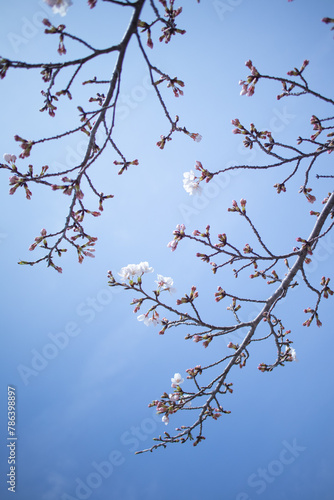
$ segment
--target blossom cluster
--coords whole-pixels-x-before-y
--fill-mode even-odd
[[[169,421],[169,415],[176,412],[178,409],[178,404],[182,401],[182,397],[185,396],[180,386],[184,381],[180,373],[175,373],[171,380],[171,387],[175,389],[175,393],[168,394],[165,392],[162,396],[162,401],[154,400],[148,407],[156,406],[157,414],[164,414],[162,417],[162,422],[168,425]]]
[[[188,171],[190,172],[185,172],[183,175],[184,179],[183,180],[183,186],[186,192],[190,195],[196,194],[200,194],[202,190],[201,186],[199,185],[200,179],[196,177],[194,172],[193,171],[193,170]]]
[[[54,14],[60,14],[63,18],[67,13],[67,9],[72,5],[72,1],[70,0],[43,0],[44,2],[52,8]]]
[[[138,264],[129,264],[126,266],[121,268],[119,275],[123,281],[128,280],[131,286],[134,285],[133,281],[136,276],[137,278],[137,282],[140,286],[143,274],[147,273],[151,273],[155,270],[145,261]],[[164,326],[160,333],[163,334],[168,325],[168,321],[165,317],[160,320],[159,314],[156,310],[157,304],[148,310],[145,314],[141,314],[137,317],[138,321],[142,321],[147,326],[152,324],[155,326],[160,323]],[[173,287],[174,281],[171,277],[166,277],[158,273],[155,282],[157,284],[157,288],[154,292],[156,297],[158,297],[162,291],[167,291],[172,294],[177,290]],[[134,313],[136,313],[140,310],[141,306],[145,299],[133,299],[132,304],[135,304]],[[111,278],[110,284],[117,284],[110,271],[107,275]]]
[[[122,268],[118,274],[123,279],[132,279],[136,276],[140,277],[141,276],[145,273],[150,273],[154,271],[154,269],[153,268],[149,266],[148,262],[142,262],[139,264],[130,264]]]
[[[160,321],[159,314],[156,310],[156,306],[152,306],[145,314],[142,314],[137,317],[138,321],[143,321],[146,326],[153,324],[155,326],[158,324],[162,323],[163,329],[159,333],[163,334],[167,326],[168,321],[165,317]],[[174,282],[171,277],[165,277],[159,274],[158,273],[156,282],[159,288],[154,292],[157,297],[161,291],[168,291],[173,294],[176,290],[173,286]],[[143,300],[134,299],[132,303],[137,304],[134,310],[134,313],[138,312],[143,301]],[[151,312],[152,312],[152,316],[149,316]]]
[[[158,85],[164,81],[167,81],[167,87],[172,89],[175,96],[176,97],[183,96],[183,92],[179,87],[184,87],[184,82],[176,77],[175,78],[171,78],[167,75],[161,75],[158,81],[154,82],[154,85]]]
[[[5,162],[8,163],[15,164],[15,163],[17,159],[18,158],[14,155],[10,155],[12,154],[5,153],[3,156]]]
[[[176,289],[173,286],[174,283],[172,278],[170,277],[165,277],[159,274],[157,276],[157,280],[155,281],[158,285],[159,289],[168,291],[171,293],[175,293]]]

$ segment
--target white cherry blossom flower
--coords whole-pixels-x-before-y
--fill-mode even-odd
[[[5,153],[3,156],[4,159],[6,163],[15,163],[15,162],[17,158],[15,155],[10,155],[12,154]]]
[[[154,326],[155,326],[160,323],[159,316],[159,314],[155,311],[154,310],[151,320]]]
[[[171,382],[172,382],[171,386],[172,388],[176,388],[176,387],[184,382],[184,379],[182,378],[180,373],[175,373],[173,378],[171,378]]]
[[[118,274],[123,278],[121,279],[133,279],[134,276],[140,276],[145,273],[150,273],[154,271],[154,270],[151,266],[150,268],[148,262],[142,262],[139,264],[130,264],[122,268]]]
[[[155,327],[159,322],[160,324],[159,315],[155,310],[150,318],[148,315],[149,313],[139,315],[137,318],[138,321],[143,321],[146,326],[150,326],[152,323]]]
[[[157,280],[155,281],[158,285],[158,287],[164,290],[168,290],[170,293],[174,293],[176,290],[173,286],[173,279],[170,277],[165,277],[159,274],[157,276]]]
[[[200,194],[202,190],[200,186],[198,181],[196,181],[197,178],[192,170],[183,174],[184,179],[183,180],[183,186],[187,193],[188,192],[191,196],[195,193]]]
[[[154,271],[153,267],[149,267],[149,266],[148,262],[141,262],[138,266],[140,273],[150,273]]]
[[[297,361],[296,352],[296,350],[295,349],[290,347],[286,347],[286,353],[288,353],[288,359],[291,361]]]
[[[169,399],[172,401],[178,401],[180,399],[180,395],[176,393],[172,394],[169,394]]]
[[[72,1],[70,0],[45,0],[43,1],[52,8],[54,14],[60,14],[62,17],[66,15],[68,7],[72,5]]]
[[[168,425],[169,421],[169,417],[166,415],[165,414],[162,418],[162,422],[166,424],[164,425]]]
[[[137,264],[130,264],[122,268],[121,269],[119,273],[118,273],[121,278],[124,279],[131,279],[135,276],[140,274],[140,270]]]
[[[148,314],[142,314],[137,317],[138,322],[139,321],[143,321],[146,326],[149,326],[151,324],[152,320],[152,319],[148,317]]]

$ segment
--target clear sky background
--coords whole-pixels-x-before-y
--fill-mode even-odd
[[[16,262],[34,257],[27,249],[43,227],[50,231],[60,230],[66,211],[64,195],[33,187],[32,201],[26,201],[23,191],[9,197],[8,174],[2,170],[0,186],[0,250],[2,269],[0,452],[1,498],[11,498],[7,488],[7,384],[17,387],[17,500],[64,500],[151,500],[184,499],[253,500],[332,499],[334,486],[333,375],[333,297],[320,305],[321,327],[302,328],[305,307],[314,305],[314,297],[302,286],[296,287],[277,311],[285,327],[291,330],[298,361],[264,374],[256,370],[259,363],[275,360],[274,343],[253,346],[247,367],[230,375],[235,390],[223,403],[233,413],[206,424],[205,441],[195,448],[189,442],[135,457],[134,451],[151,446],[153,437],[182,424],[182,412],[166,428],[147,404],[169,390],[171,376],[226,353],[226,339],[212,344],[206,351],[201,345],[184,341],[185,331],[172,330],[160,337],[157,329],[138,322],[129,304],[135,296],[107,287],[107,269],[117,272],[125,265],[147,260],[156,272],[144,277],[148,290],[153,289],[156,273],[172,277],[179,297],[197,285],[203,314],[213,321],[230,323],[225,301],[216,305],[213,299],[218,284],[245,296],[252,288],[262,298],[271,291],[252,281],[235,279],[227,272],[213,276],[209,267],[194,257],[199,248],[184,241],[173,254],[167,247],[176,225],[184,222],[189,232],[211,224],[213,235],[223,231],[240,246],[251,240],[241,219],[226,211],[233,199],[247,198],[248,212],[270,246],[290,252],[298,236],[308,237],[315,221],[308,215],[311,205],[297,192],[304,177],[293,179],[286,194],[277,195],[273,184],[283,180],[287,172],[226,174],[205,188],[201,197],[190,197],[182,187],[183,172],[193,169],[196,159],[211,171],[236,162],[262,163],[267,160],[258,152],[243,150],[240,137],[232,134],[231,118],[273,130],[274,139],[294,144],[298,135],[311,136],[310,115],[333,116],[333,111],[309,98],[275,100],[281,85],[260,82],[253,97],[241,97],[238,82],[249,74],[244,62],[250,58],[262,73],[280,75],[310,59],[307,75],[311,87],[332,97],[334,35],[320,19],[333,16],[332,1],[243,0],[205,1],[186,0],[179,24],[188,34],[174,38],[171,44],[159,46],[158,31],[153,31],[152,64],[185,82],[184,96],[177,99],[164,91],[171,115],[179,114],[181,124],[204,137],[200,144],[179,133],[162,152],[155,144],[170,128],[148,83],[147,72],[134,38],[126,55],[115,141],[128,158],[139,158],[140,165],[117,177],[114,151],[106,152],[96,165],[94,176],[99,189],[116,197],[105,204],[103,216],[94,220],[90,232],[98,237],[95,257],[79,265],[71,252],[62,258],[63,275],[41,265],[33,267],[18,266]],[[62,98],[55,119],[39,112],[44,86],[38,71],[11,71],[0,83],[2,129],[0,153],[20,154],[14,135],[35,139],[51,135],[76,125],[76,106],[85,104],[92,90],[78,85],[69,104]],[[1,6],[0,54],[11,59],[41,62],[58,59],[56,38],[44,36],[40,22],[48,10],[44,2],[13,0]],[[99,2],[92,11],[83,0],[75,0],[64,19],[49,12],[49,19],[100,48],[118,42],[128,23],[129,10]],[[85,145],[83,134],[35,149],[29,161],[37,165],[73,165]],[[333,272],[334,237],[329,234],[313,257],[309,279],[315,284]],[[113,65],[112,55],[84,70],[85,77],[110,78]],[[312,208],[321,209],[321,201],[332,188],[332,182],[315,179],[315,170],[310,181],[318,200]],[[85,54],[75,43],[67,43],[68,54],[63,59]],[[22,376],[22,365],[31,369],[38,356],[40,364],[34,375]],[[331,173],[331,156],[321,164],[322,173]],[[253,314],[253,308],[243,309],[242,320]],[[87,195],[92,210],[97,210],[95,199]],[[146,9],[141,19],[152,19]],[[61,349],[55,339],[65,339]]]

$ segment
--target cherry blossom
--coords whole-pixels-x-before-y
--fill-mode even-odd
[[[166,415],[165,414],[162,418],[162,422],[166,424],[164,425],[168,425],[169,421],[169,417]]]
[[[165,277],[159,274],[157,276],[157,280],[155,281],[161,289],[166,290],[167,290],[171,293],[173,293],[177,290],[173,287],[173,279],[170,277]]]
[[[196,142],[200,142],[202,140],[202,136],[200,134],[196,133],[193,133],[189,136]]]
[[[139,269],[141,274],[146,273],[150,273],[154,271],[154,270],[151,266],[150,268],[148,262],[144,261],[146,262],[141,262],[138,266]]]
[[[135,276],[140,274],[140,272],[137,264],[130,264],[125,267],[121,268],[120,272],[118,273],[121,278],[124,279],[129,279]]]
[[[148,262],[144,261],[146,262],[142,262],[139,264],[130,264],[122,268],[118,274],[123,279],[131,279],[135,276],[140,276],[145,273],[150,273],[154,271],[154,270],[151,266],[150,268]]]
[[[66,15],[68,7],[72,5],[72,1],[70,0],[44,0],[45,3],[51,7],[55,15],[56,14],[60,14],[62,17]]]
[[[184,382],[184,379],[182,378],[180,373],[175,373],[173,378],[171,378],[171,382],[172,382],[171,386],[172,388],[176,388],[176,387]]]
[[[6,163],[15,163],[15,162],[17,158],[15,155],[10,155],[12,154],[5,153],[3,156],[4,159]]]
[[[296,361],[297,359],[296,354],[296,350],[294,348],[288,347],[286,349],[286,354],[288,354],[288,360],[291,361]]]
[[[149,313],[139,315],[137,318],[138,321],[143,321],[146,326],[150,326],[152,324],[155,326],[160,323],[159,316],[159,315],[155,310],[150,318],[148,315]]]
[[[202,189],[199,185],[199,182],[194,179],[198,179],[197,178],[192,170],[188,171],[190,172],[185,172],[183,175],[184,179],[183,180],[183,186],[187,193],[188,192],[191,196],[195,193],[200,194]]]
[[[148,317],[148,313],[144,314],[142,314],[137,317],[138,321],[143,321],[146,326],[149,326],[151,324],[152,320],[152,319]]]

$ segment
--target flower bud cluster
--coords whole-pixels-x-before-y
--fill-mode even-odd
[[[55,112],[57,108],[52,102],[53,100],[58,101],[58,97],[56,95],[52,95],[48,92],[46,92],[42,90],[41,93],[45,98],[45,105],[39,110],[40,112],[47,111],[48,111],[50,117],[55,117]]]
[[[156,410],[157,414],[163,414],[162,421],[166,426],[169,422],[169,416],[177,411],[184,405],[185,401],[185,395],[182,390],[180,386],[184,381],[180,373],[175,373],[171,380],[171,387],[175,389],[174,393],[170,394],[166,392],[161,396],[161,400],[155,400],[147,406],[151,407],[156,406]]]
[[[198,296],[199,295],[197,291],[195,286],[192,286],[190,295],[188,297],[188,294],[184,294],[186,295],[180,299],[177,299],[176,304],[179,305],[186,303],[192,303]]]
[[[169,7],[166,0],[159,0],[165,9],[165,15],[163,16],[167,18],[167,21],[163,21],[165,25],[162,29],[161,27],[162,34],[159,38],[159,42],[165,41],[165,43],[170,43],[171,37],[177,33],[184,35],[186,32],[185,30],[176,28],[175,18],[182,12],[182,6],[174,10],[174,0],[169,0]]]
[[[217,291],[215,294],[215,301],[218,302],[223,299],[226,295],[225,289],[224,291],[220,286],[218,286]]]
[[[307,249],[307,253],[308,255],[312,255],[313,253],[311,248],[311,244],[307,242],[308,241],[300,237],[299,237],[295,239],[298,242],[303,242],[302,249]],[[311,262],[311,259],[309,258],[305,258],[304,261],[307,265],[308,264]],[[297,248],[294,248],[294,251],[298,250],[298,246]]]
[[[185,235],[185,229],[186,229],[184,224],[178,225],[180,224],[178,224],[173,232],[174,236],[174,239],[167,244],[168,249],[169,248],[171,248],[172,251],[175,251],[179,242]]]
[[[316,323],[318,327],[322,327],[322,323],[319,318],[316,310],[310,308],[306,308],[305,310],[304,308],[304,313],[311,313],[311,315],[303,324],[303,326],[305,326],[309,327],[311,324],[314,318],[316,318]]]
[[[233,312],[237,312],[241,307],[241,305],[240,304],[236,305],[236,299],[234,296],[232,299],[232,304],[225,309],[230,310]]]
[[[171,137],[167,136],[165,136],[161,135],[160,137],[160,141],[159,141],[156,143],[157,145],[160,149],[164,149],[166,142],[172,140]]]
[[[194,230],[193,232],[193,236],[202,236],[200,237],[209,239],[210,237],[210,225],[207,225],[205,231],[206,232],[201,232],[198,230]]]
[[[261,276],[264,280],[265,278],[266,280],[267,276],[264,271],[260,270],[257,270],[255,273],[250,275],[249,277],[252,279],[256,278]]]
[[[289,71],[288,70],[287,75],[292,76],[300,76],[304,70],[308,65],[309,64],[309,60],[304,60],[304,61],[300,69],[294,68],[294,70]]]
[[[150,25],[144,21],[138,20],[137,27],[142,28],[141,32],[147,32],[147,46],[152,49],[153,49],[153,42],[151,36],[151,29],[150,29],[153,23]]]
[[[334,23],[334,18],[332,18],[326,17],[322,19],[322,22],[326,23],[324,24],[329,24]],[[333,27],[332,25],[331,30],[334,30],[334,26]]]
[[[119,170],[118,175],[120,175],[126,170],[127,170],[130,165],[139,165],[139,163],[138,159],[136,159],[132,161],[125,161],[125,160],[121,162],[122,161],[116,161],[116,159],[113,163],[116,165],[122,165],[122,168]]]
[[[30,201],[32,194],[28,187],[26,181],[28,177],[32,177],[33,168],[30,164],[28,168],[28,173],[22,176],[14,175],[9,178],[9,183],[11,187],[9,191],[9,195],[13,195],[19,187],[23,186],[25,190],[26,198]],[[11,171],[15,173],[18,171],[15,164],[16,160],[16,155],[4,154],[4,159],[6,162],[11,164]],[[43,167],[42,171],[47,168],[49,167]],[[45,174],[40,174],[43,175]]]
[[[240,95],[244,95],[251,96],[253,95],[255,90],[255,86],[258,81],[260,77],[260,75],[257,70],[253,65],[251,60],[249,60],[244,64],[250,69],[251,73],[252,74],[248,76],[246,81],[242,80],[239,81],[239,85],[242,85],[242,91],[241,89]]]
[[[316,201],[316,197],[314,195],[310,194],[312,190],[312,188],[306,188],[303,186],[301,186],[299,190],[299,193],[303,193],[306,197],[306,198],[310,203],[314,203]]]
[[[246,355],[242,352],[236,359],[236,363],[238,363],[240,368],[243,368],[246,364]],[[235,350],[236,351],[240,348],[239,344],[234,344],[233,342],[229,342],[229,343],[227,346],[227,347]],[[227,384],[226,387],[228,391],[232,393],[234,391],[227,386],[233,385],[231,384]]]
[[[246,200],[242,198],[240,201],[241,209],[240,209],[236,200],[232,200],[232,208],[228,208],[228,211],[231,212],[237,212],[241,215],[245,215],[246,213]]]
[[[83,193],[79,184],[77,180],[73,180],[65,176],[65,177],[62,178],[63,183],[64,182],[68,184],[60,185],[52,185],[51,187],[53,191],[62,190],[63,190],[63,194],[70,196],[74,189],[75,196],[78,200],[82,200],[84,197],[84,193]],[[80,217],[77,218],[80,219]]]
[[[277,183],[273,186],[276,188],[278,194],[282,192],[286,192],[286,187],[284,183]]]
[[[42,235],[35,238],[35,242],[29,247],[29,251],[33,251],[37,246],[37,245],[43,241],[43,245],[46,249],[47,247],[47,243],[45,238],[47,234],[47,233],[46,229],[43,228],[40,233]]]
[[[199,374],[200,375],[202,374],[202,370],[201,365],[197,365],[193,368],[187,369],[186,371],[188,374],[187,379],[192,379]]]
[[[220,243],[216,243],[214,246],[217,248],[223,248],[227,243],[227,237],[225,233],[221,234],[218,234],[218,238]]]
[[[23,151],[19,156],[22,159],[30,156],[30,154],[32,147],[34,144],[34,142],[32,141],[28,141],[24,139],[17,135],[14,136],[15,141],[20,142],[21,142],[20,146]]]
[[[312,115],[310,121],[310,122],[313,126],[313,130],[317,131],[316,132],[315,134],[311,135],[311,140],[313,140],[313,141],[320,135],[323,130],[323,128],[320,120],[314,115]]]
[[[59,40],[58,52],[61,56],[62,55],[66,54],[66,49],[64,43],[64,34],[62,33],[66,27],[63,23],[57,27],[53,26],[49,20],[47,19],[43,19],[43,24],[47,27],[44,31],[45,34],[53,34],[60,33]]]
[[[200,161],[196,161],[195,165],[195,169],[201,172],[201,176],[199,180],[199,182],[203,180],[207,183],[213,178],[213,174],[211,173],[203,167],[201,162]]]
[[[185,86],[184,82],[178,79],[176,78],[178,77],[171,78],[167,75],[161,75],[159,80],[153,83],[157,86],[164,81],[167,81],[167,87],[172,89],[175,97],[183,96],[183,91],[178,87],[183,87]]]
[[[275,270],[274,269],[271,273],[273,277],[274,278],[268,281],[267,280],[267,284],[272,284],[278,282],[276,281],[281,281],[278,276]]]
[[[3,79],[6,75],[6,73],[9,67],[9,61],[8,61],[5,59],[1,58],[0,61],[0,79]]]
[[[243,249],[243,252],[246,254],[253,253],[253,248],[247,243]]]
[[[329,296],[334,294],[333,290],[330,289],[328,285],[330,280],[330,278],[326,278],[323,276],[320,283],[322,285],[323,289],[322,288],[323,297],[327,299]]]

